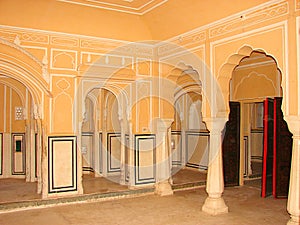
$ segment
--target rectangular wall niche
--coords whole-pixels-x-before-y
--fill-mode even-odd
[[[135,135],[135,184],[146,184],[155,182],[155,178],[156,166],[155,161],[156,163],[156,159],[155,135],[150,134],[148,135]]]
[[[26,156],[25,151],[26,153],[25,142],[25,134],[23,133],[13,133],[12,136],[12,159],[11,163],[12,175],[25,175],[26,173],[26,165],[25,167]]]
[[[57,193],[62,192],[77,191],[77,151],[76,147],[77,145],[76,140],[76,136],[49,136],[48,139],[48,150],[49,148],[48,157],[48,171],[49,193]]]

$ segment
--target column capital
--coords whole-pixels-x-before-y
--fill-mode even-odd
[[[228,118],[226,117],[203,117],[203,121],[204,121],[207,127],[211,134],[218,134],[223,130],[225,125],[228,120]]]

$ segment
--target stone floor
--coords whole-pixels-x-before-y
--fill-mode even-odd
[[[29,183],[22,179],[0,179],[0,203],[17,202],[36,200],[41,199],[41,195],[37,194],[37,182]],[[102,193],[106,193],[117,192],[128,190],[128,187],[120,185],[113,181],[114,177],[108,179],[101,177],[96,177],[92,174],[90,175],[83,175],[83,184],[84,194]],[[175,173],[173,177],[173,185],[175,189],[181,189],[185,187],[192,187],[197,186],[204,185],[206,180],[206,173],[195,169],[183,169]]]
[[[260,198],[260,189],[249,186],[237,187],[225,188],[224,195],[224,199],[229,208],[229,213],[217,216],[210,216],[200,210],[207,195],[204,187],[198,188],[193,190],[177,191],[171,196],[161,197],[153,194],[140,197],[100,202],[84,203],[68,205],[56,206],[48,208],[27,210],[16,212],[0,214],[0,224],[9,225],[76,225],[82,224],[87,225],[98,224],[137,225],[150,224],[157,225],[186,225],[190,224],[209,225],[270,225],[280,225],[286,224],[289,218],[286,208],[286,200],[282,199],[264,198]]]

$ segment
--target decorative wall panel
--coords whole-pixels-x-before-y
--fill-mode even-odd
[[[99,133],[99,171],[101,175],[103,172],[103,155],[102,151],[103,147],[102,133]]]
[[[152,74],[152,61],[151,59],[143,58],[137,58],[136,61],[136,74],[138,75],[151,76]]]
[[[76,147],[77,145],[76,136],[49,136],[48,139],[48,176],[49,188],[48,193],[53,193],[75,191],[77,190],[77,151]]]
[[[52,48],[51,51],[51,62],[50,67],[51,69],[70,70],[75,71],[77,68],[77,51],[66,50],[60,49],[56,49]]]
[[[79,40],[80,39],[71,37],[65,36],[66,37],[60,36],[51,36],[50,39],[50,44],[63,46],[74,47],[78,47],[79,45]]]
[[[12,175],[25,175],[26,173],[26,155],[25,138],[25,134],[23,133],[13,133],[12,136],[12,152],[12,156],[11,165]]]
[[[82,151],[81,149],[82,155],[82,160],[83,158],[82,165],[83,171],[86,171],[93,172],[95,167],[94,162],[95,162],[94,157],[93,133],[87,132],[83,132],[81,138],[81,145]]]
[[[202,169],[206,169],[208,168],[209,146],[209,133],[207,132],[200,132],[188,131],[186,134],[186,158],[187,162],[186,165],[190,167],[198,168]]]
[[[179,131],[172,131],[171,136],[171,141],[172,161],[172,165],[176,165],[181,166],[182,164],[182,143],[181,132]]]
[[[269,20],[273,19],[280,16],[285,15],[289,12],[288,6],[288,2],[287,1],[283,1],[283,2],[258,10],[254,11],[251,11],[240,16],[236,16],[236,17],[226,21],[222,23],[220,23],[209,30],[209,37],[212,38],[240,29],[244,29],[246,27],[253,25]]]
[[[109,173],[116,172],[120,172],[120,168],[121,162],[120,163],[121,155],[121,140],[120,142],[121,134],[119,133],[108,133],[107,136],[107,151],[108,149],[107,156],[107,172]]]
[[[135,184],[146,184],[155,182],[156,162],[156,153],[155,155],[156,150],[155,135],[151,134],[147,135],[135,135]]]

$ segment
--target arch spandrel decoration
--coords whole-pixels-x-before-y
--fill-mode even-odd
[[[7,76],[15,79],[21,82],[29,89],[32,94],[35,105],[42,105],[45,93],[47,97],[52,97],[50,90],[48,81],[49,77],[45,65],[32,55],[21,47],[15,44],[0,38],[0,73]]]

